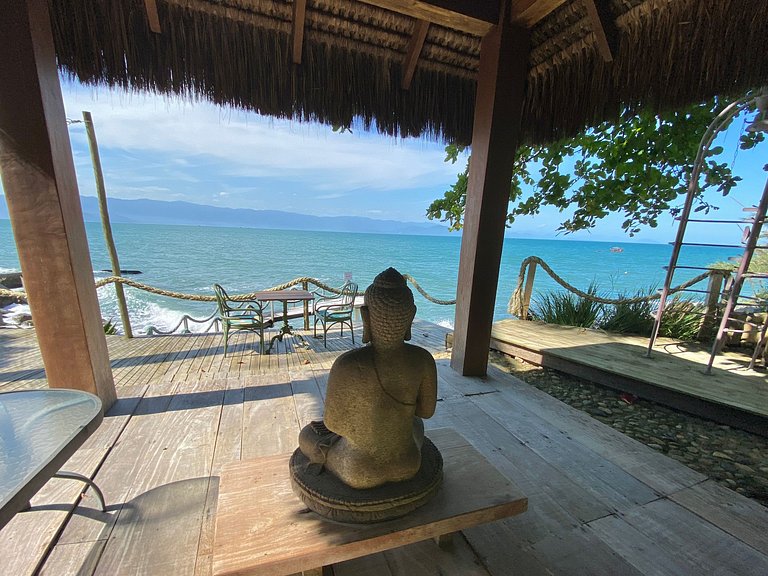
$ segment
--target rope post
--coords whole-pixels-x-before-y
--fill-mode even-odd
[[[305,300],[303,303],[304,330],[309,331],[309,302]],[[302,283],[302,288],[304,291],[308,291],[308,281],[304,280]]]
[[[114,275],[120,276],[121,272],[117,253],[113,239],[109,217],[103,173],[100,160],[96,136],[90,112],[83,110],[83,117],[89,144],[95,179],[103,230],[111,262]],[[126,338],[133,337],[123,286],[120,282],[115,282],[115,287],[119,310]]]
[[[536,260],[532,260],[527,267],[526,281],[521,306],[521,320],[527,320],[530,306],[537,264]]]
[[[723,283],[729,273],[721,270],[712,270],[710,276],[707,291],[705,314],[696,338],[703,340],[707,339],[711,332],[712,328],[715,324],[722,291]]]

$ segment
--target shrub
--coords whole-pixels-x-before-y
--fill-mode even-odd
[[[103,329],[105,334],[108,335],[113,335],[117,334],[117,330],[116,325],[112,322],[112,318],[103,324]]]
[[[611,305],[604,305],[569,292],[550,292],[536,297],[529,312],[532,319],[552,324],[591,328],[596,327],[607,331],[650,336],[653,327],[656,301],[622,302]],[[703,317],[704,305],[688,298],[676,296],[667,302],[658,335],[685,341],[697,341]],[[656,289],[652,288],[648,292],[641,290],[632,295],[620,295],[619,299],[627,300],[651,294]],[[586,293],[592,296],[598,296],[597,284],[591,283]],[[714,325],[712,338],[717,327]]]
[[[596,325],[602,313],[603,305],[569,292],[550,292],[536,297],[529,313],[534,320],[540,320],[546,323],[590,328]],[[589,287],[586,293],[592,296],[597,296],[597,285],[593,282]]]
[[[599,326],[602,330],[621,333],[636,334],[644,336],[650,336],[654,322],[654,307],[651,301],[646,300],[639,302],[621,302],[605,307],[604,314]],[[620,294],[618,299],[625,300],[649,296],[656,289],[652,287],[649,291],[638,290],[634,295]]]
[[[660,336],[668,337],[684,341],[692,341],[697,340],[698,334],[703,318],[704,306],[688,298],[676,296],[666,304],[659,331]]]

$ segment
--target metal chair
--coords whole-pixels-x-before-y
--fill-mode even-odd
[[[235,330],[246,330],[258,333],[260,341],[259,353],[263,353],[264,345],[264,329],[273,326],[273,319],[264,319],[264,305],[257,301],[235,301],[229,298],[226,292],[219,284],[214,284],[214,291],[224,336],[224,356],[227,356],[228,338],[230,329]]]
[[[333,294],[315,299],[314,314],[314,336],[317,337],[317,325],[319,321],[322,325],[323,333],[324,346],[327,347],[327,332],[330,327],[336,324],[341,325],[341,334],[343,337],[343,329],[344,325],[348,325],[352,335],[352,341],[354,345],[354,331],[352,318],[354,310],[354,305],[358,290],[358,285],[348,280],[340,290],[340,294]]]

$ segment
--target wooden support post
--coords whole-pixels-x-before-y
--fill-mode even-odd
[[[303,305],[303,312],[304,326],[304,330],[309,330],[309,301],[304,300]],[[307,281],[302,281],[302,289],[306,291],[310,289]]]
[[[459,268],[455,325],[455,337],[451,360],[453,369],[464,375],[480,376],[486,373],[494,308],[514,157],[519,140],[530,40],[529,31],[502,18],[500,23],[482,39],[475,111],[471,158]]]
[[[524,287],[522,307],[520,320],[527,320],[529,312],[537,265],[536,261],[530,261],[527,267],[526,282]]]
[[[408,44],[404,58],[403,65],[403,74],[401,84],[402,90],[409,90],[415,71],[430,25],[429,21],[417,20],[414,25],[414,30]]]
[[[709,340],[713,336],[712,331],[717,321],[717,316],[718,306],[720,302],[723,284],[725,277],[730,273],[717,271],[713,270],[710,276],[707,291],[705,315],[702,320],[697,336],[698,340]]]
[[[112,233],[108,210],[105,185],[96,136],[91,114],[87,111],[83,111],[83,117],[88,139],[95,179],[103,231],[107,248],[109,253],[114,276],[121,276],[120,264]],[[116,281],[115,288],[119,311],[125,336],[129,339],[133,337],[131,324],[124,292],[123,285]]]
[[[618,31],[613,17],[611,13],[610,1],[605,0],[584,0],[584,4],[594,37],[597,50],[605,62],[612,62],[617,51],[618,47]]]
[[[306,0],[293,0],[293,20],[292,41],[293,63],[299,66],[302,62],[302,58],[304,35],[306,12]]]
[[[106,411],[114,402],[116,395],[96,292],[78,191],[57,69],[47,0],[6,0],[0,23],[0,170],[27,293],[49,385],[83,390],[99,395]]]
[[[152,32],[158,34],[162,33],[159,17],[157,9],[156,0],[144,0],[148,24]]]

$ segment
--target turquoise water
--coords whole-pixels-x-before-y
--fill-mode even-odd
[[[341,285],[347,273],[364,289],[377,273],[390,266],[413,276],[427,292],[439,299],[455,299],[461,237],[411,236],[159,225],[113,224],[113,230],[122,268],[142,270],[142,275],[130,277],[144,283],[184,293],[211,294],[213,283],[220,283],[231,293],[249,292],[273,286],[301,276],[311,276],[333,285]],[[495,319],[508,318],[507,303],[515,286],[521,261],[531,255],[542,257],[565,281],[585,290],[592,281],[597,282],[602,293],[613,295],[661,286],[671,251],[670,245],[506,238],[505,242],[495,312]],[[184,313],[203,318],[214,310],[212,304],[173,300],[128,288],[128,301],[134,329],[139,330],[151,323],[162,329],[173,327]],[[684,247],[680,264],[703,266],[738,254],[739,250],[699,247]],[[99,223],[85,223],[96,277],[110,275],[97,271],[111,267]],[[420,318],[452,327],[455,307],[432,304],[414,291]],[[18,269],[19,265],[9,221],[0,219],[0,270]],[[98,290],[103,318],[119,320],[113,288],[107,287]],[[557,289],[557,285],[539,268],[536,278],[535,292]],[[676,284],[696,275],[698,271],[682,271],[674,277]],[[610,252],[611,246],[620,246],[624,252]]]

